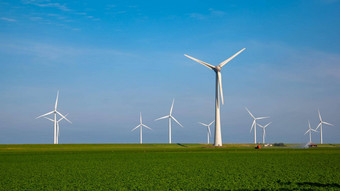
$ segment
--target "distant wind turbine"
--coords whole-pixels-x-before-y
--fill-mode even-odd
[[[59,144],[59,137],[60,133],[59,129],[60,125],[59,127],[59,122],[65,118],[61,117],[58,121],[57,119],[57,137],[56,144]],[[46,117],[44,117],[44,118],[49,120],[53,122],[54,122],[54,120],[50,118]],[[65,116],[66,117],[68,114],[65,115]]]
[[[142,128],[144,127],[148,129],[153,130],[151,128],[143,124],[142,119],[142,115],[140,111],[140,124],[133,129],[132,128],[131,132],[137,129],[138,128],[140,128],[140,144],[142,144]]]
[[[182,127],[183,127],[172,115],[173,108],[174,102],[174,98],[173,100],[170,111],[169,115],[164,116],[157,119],[155,121],[168,118],[169,120],[169,144],[171,144],[171,119],[173,119],[176,123]]]
[[[325,124],[330,126],[334,126],[334,125],[327,122],[323,121],[319,110],[318,111],[319,119],[320,121],[316,129],[315,129],[316,131],[319,127],[320,129],[321,143],[322,144],[323,144],[323,140],[322,127],[323,127],[322,124]]]
[[[47,116],[47,115],[54,114],[54,121],[53,119],[54,125],[54,144],[58,144],[57,137],[57,114],[61,116],[63,118],[70,123],[73,123],[69,120],[63,115],[59,112],[57,110],[58,101],[59,91],[57,91],[57,96],[55,104],[55,107],[53,111],[47,113],[37,117],[36,119]]]
[[[256,138],[256,123],[257,125],[256,120],[258,120],[268,118],[270,117],[259,117],[255,118],[253,114],[249,111],[247,107],[245,108],[253,119],[253,122],[251,126],[250,133],[254,127],[254,141],[255,145],[257,143]]]
[[[310,122],[308,119],[308,125],[309,129],[305,132],[305,136],[308,132],[309,134],[309,143],[312,143],[311,138],[311,131],[317,132],[317,131],[311,128]]]
[[[207,127],[207,144],[209,144],[209,138],[211,135],[210,125],[212,125],[212,123],[216,122],[214,121],[213,121],[209,124],[208,125],[201,122],[198,123],[200,124]]]
[[[235,57],[243,51],[246,49],[244,48],[229,58],[218,65],[216,66],[211,65],[207,63],[192,57],[185,54],[183,55],[203,65],[212,70],[216,73],[216,85],[215,104],[215,135],[214,146],[222,146],[221,128],[220,119],[220,106],[219,99],[220,97],[223,105],[224,103],[223,97],[222,82],[221,70],[224,65],[225,65]]]
[[[268,126],[273,122],[271,122],[269,123],[264,126],[263,126],[259,124],[258,124],[263,130],[263,144],[265,144],[265,140],[266,132],[265,130],[267,126]]]

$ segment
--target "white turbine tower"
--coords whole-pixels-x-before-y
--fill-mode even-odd
[[[182,127],[184,127],[172,116],[172,112],[174,103],[174,98],[173,100],[170,111],[169,115],[164,116],[157,119],[155,121],[162,119],[164,119],[168,118],[169,120],[169,144],[171,144],[171,119],[173,119],[176,123]]]
[[[212,125],[212,123],[216,122],[214,121],[213,121],[209,124],[208,125],[201,122],[198,123],[200,124],[207,127],[207,144],[209,144],[209,138],[211,135],[210,125]]]
[[[305,134],[309,133],[309,143],[312,143],[311,138],[311,131],[317,132],[317,131],[311,128],[310,122],[308,119],[308,125],[309,129],[306,131],[304,135],[307,135]]]
[[[263,130],[263,144],[265,144],[265,140],[266,132],[265,130],[267,126],[268,126],[273,122],[271,122],[269,123],[264,126],[263,126],[259,124],[258,124]]]
[[[334,125],[327,122],[323,121],[321,115],[320,116],[320,112],[318,109],[319,119],[320,121],[316,129],[317,130],[320,126],[320,132],[321,140],[321,144],[323,144],[323,140],[322,127],[323,127],[322,124],[331,125],[329,126],[334,126]]]
[[[142,119],[142,115],[140,111],[140,124],[133,129],[132,128],[131,132],[138,128],[140,128],[140,144],[142,144],[142,128],[144,127],[149,129],[152,130],[151,128],[143,124]]]
[[[255,118],[253,114],[247,109],[249,108],[245,108],[253,119],[253,122],[251,126],[250,133],[254,127],[254,141],[255,145],[257,143],[256,138],[256,123],[257,125],[256,120],[258,120],[267,118],[269,117],[261,117]]]
[[[219,96],[221,99],[223,105],[224,103],[223,97],[222,82],[221,71],[222,67],[243,51],[246,49],[244,48],[238,52],[237,53],[226,60],[220,63],[219,65],[215,66],[209,64],[192,57],[185,54],[183,55],[203,65],[212,70],[216,73],[216,86],[215,105],[215,135],[214,146],[222,146],[221,128],[220,119],[220,109]]]
[[[63,118],[70,123],[73,123],[70,121],[64,116],[59,112],[57,110],[58,101],[59,91],[57,93],[56,103],[55,101],[55,107],[53,111],[47,113],[37,117],[36,119],[52,114],[54,114],[54,121],[53,119],[54,125],[54,144],[58,144],[57,139],[57,114],[61,116]]]
[[[61,117],[58,121],[57,119],[57,135],[56,144],[59,144],[59,137],[60,133],[59,129],[60,125],[59,127],[59,122],[65,118]],[[49,120],[53,122],[54,122],[54,120],[50,118],[46,117],[44,117],[44,118]],[[65,115],[65,116],[66,117],[68,114]]]

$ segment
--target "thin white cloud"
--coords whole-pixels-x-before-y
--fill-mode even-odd
[[[209,13],[205,14],[197,13],[191,13],[190,12],[189,17],[196,19],[201,20],[207,19],[213,17],[220,17],[225,15],[225,12],[218,10],[212,9],[214,8],[210,8],[208,9]]]
[[[5,21],[12,22],[16,22],[16,20],[14,19],[3,17],[0,18],[0,19]]]
[[[30,4],[40,7],[45,7],[56,8],[63,11],[71,11],[71,9],[67,8],[66,5],[63,5],[59,3],[50,3],[50,1],[43,1],[29,0],[25,0],[27,1],[22,1],[26,4]]]

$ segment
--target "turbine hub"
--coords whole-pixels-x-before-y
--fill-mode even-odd
[[[221,67],[219,66],[215,66],[215,70],[216,72],[220,72],[221,71]]]

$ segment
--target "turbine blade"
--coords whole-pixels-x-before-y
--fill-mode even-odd
[[[140,122],[142,125],[142,115],[140,111]]]
[[[309,129],[315,132],[319,132],[313,129]]]
[[[54,120],[50,118],[46,117],[44,117],[44,118],[49,120],[53,122],[54,122]]]
[[[319,123],[316,129],[314,130],[316,130],[321,126],[322,122],[319,122]]]
[[[204,126],[208,126],[208,125],[201,122],[198,123]]]
[[[326,124],[327,125],[334,126],[334,125],[327,122],[322,121],[322,123]]]
[[[214,66],[207,63],[199,60],[188,55],[184,54],[184,56],[185,56],[203,65],[207,67],[208,67],[208,68],[213,70],[215,67]]]
[[[221,68],[225,65],[235,57],[246,49],[247,48],[244,48],[238,52],[231,57],[219,64],[219,65]]]
[[[170,111],[170,116],[172,113],[174,102],[174,98],[173,100]]]
[[[310,130],[311,128],[310,121],[308,119],[308,126]]]
[[[56,122],[58,123],[65,118],[61,118]],[[64,116],[66,117],[69,113],[68,113]]]
[[[151,129],[149,130],[153,130],[151,128],[143,124],[140,124],[146,128]]]
[[[170,117],[178,124],[182,127],[184,127],[172,116]]]
[[[265,127],[260,124],[258,122],[257,125],[258,125],[262,128],[263,128]]]
[[[245,108],[253,119],[255,119],[255,118],[252,114],[248,109],[246,106]]]
[[[210,138],[211,137],[211,133],[210,126],[207,126],[209,134]]]
[[[218,72],[217,71],[219,83],[219,87],[221,99],[222,105],[224,105],[223,93],[222,84],[222,79],[221,74],[222,73]]]
[[[255,124],[256,120],[254,119],[252,124],[251,127],[250,132],[251,132]]]
[[[212,125],[215,121],[215,120],[211,122],[208,126]]]
[[[319,110],[318,108],[318,113],[320,121],[322,121],[322,118]]]
[[[55,105],[55,110],[57,110],[58,98],[59,94],[59,90],[58,89],[57,94]]]
[[[271,124],[273,122],[270,122],[263,127],[264,128],[265,128]]]
[[[57,110],[56,112],[67,121],[72,124],[73,123],[69,120],[59,112]]]
[[[169,118],[169,115],[163,117],[161,117],[157,119],[155,119],[155,121],[167,118]]]
[[[269,118],[269,116],[265,117],[260,117],[256,118],[257,120]]]
[[[140,123],[139,125],[132,129],[131,132],[135,130],[136,129],[141,126]]]
[[[50,111],[52,112],[49,112],[40,116],[39,115],[36,119],[43,117],[47,115],[49,115],[53,113],[54,113],[54,111]]]
[[[304,135],[305,135],[312,129],[310,129],[306,131]]]

